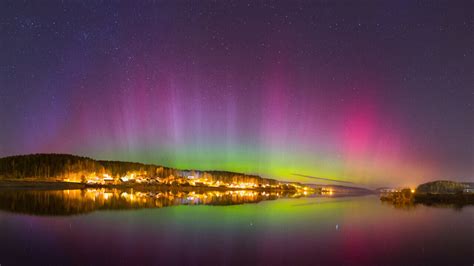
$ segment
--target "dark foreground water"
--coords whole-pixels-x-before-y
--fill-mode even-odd
[[[128,192],[84,191],[40,192],[29,193],[24,192],[0,192],[0,265],[249,265],[474,265],[474,210],[473,206],[460,209],[419,206],[400,209],[381,203],[376,196],[349,197],[285,198],[276,199],[282,195],[264,195],[248,192],[234,192],[230,194],[215,192],[179,194],[175,193],[149,194]],[[248,204],[233,205],[244,202]]]

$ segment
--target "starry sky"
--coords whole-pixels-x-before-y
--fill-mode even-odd
[[[214,1],[3,1],[0,5],[0,156],[45,152],[70,153],[101,159],[136,161],[183,168],[227,170],[258,174],[265,177],[304,182],[317,182],[303,175],[346,181],[368,186],[393,185],[413,185],[435,179],[474,181],[474,22],[472,1]]]

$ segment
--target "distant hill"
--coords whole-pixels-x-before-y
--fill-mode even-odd
[[[361,195],[372,194],[375,192],[374,191],[364,188],[348,186],[339,185],[321,184],[305,184],[305,185],[313,188],[318,189],[324,188],[329,189],[340,194],[356,194]]]
[[[435,181],[422,184],[417,187],[416,192],[419,193],[423,193],[444,194],[451,194],[456,193],[464,191],[462,190],[469,187],[470,183],[463,183],[445,180],[438,180],[440,181]]]
[[[393,189],[394,188],[388,187],[379,187],[378,189],[377,187],[374,191],[374,192],[379,193],[381,193],[385,191]]]

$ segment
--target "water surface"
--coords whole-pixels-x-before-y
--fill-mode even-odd
[[[232,205],[222,204],[200,205],[205,203],[188,194],[179,197],[173,194],[172,203],[154,207],[145,202],[132,208],[123,208],[124,205],[107,205],[109,197],[118,197],[113,193],[105,198],[99,194],[112,192],[96,191],[99,204],[91,205],[92,197],[84,192],[71,191],[79,194],[69,198],[71,204],[63,204],[50,192],[35,192],[37,196],[29,194],[3,194],[0,215],[0,232],[2,243],[0,250],[0,265],[32,264],[39,265],[207,265],[444,265],[472,265],[474,261],[473,221],[474,208],[470,206],[459,209],[419,206],[403,209],[380,203],[376,196],[346,197],[281,198],[275,195],[269,197],[273,200],[262,200],[266,195],[248,194],[256,200],[246,200],[244,194],[229,197],[224,201]],[[70,206],[66,213],[50,211],[40,213],[34,208],[28,208],[24,200],[36,202],[36,206],[44,206],[48,202],[57,208]],[[119,193],[118,200],[130,204],[125,198],[128,194]],[[86,202],[86,211],[76,212]],[[251,201],[255,204],[238,204]],[[232,201],[232,197],[242,200]]]

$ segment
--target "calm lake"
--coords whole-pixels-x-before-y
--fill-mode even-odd
[[[180,194],[176,192],[153,193],[95,190],[87,191],[0,191],[0,265],[123,265],[474,265],[474,206],[468,206],[461,209],[430,207],[420,205],[400,209],[380,202],[377,196],[343,197],[328,196],[310,197],[238,191],[231,192],[201,192]]]

